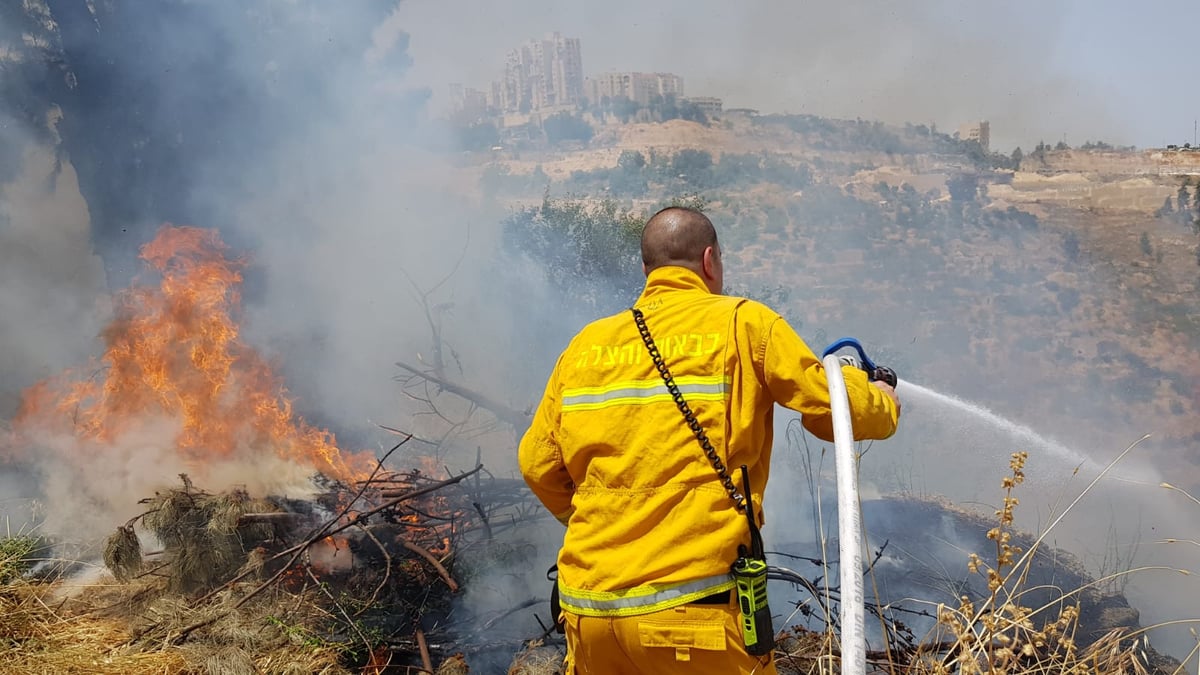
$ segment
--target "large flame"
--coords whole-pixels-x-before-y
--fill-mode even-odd
[[[186,465],[198,469],[223,460],[270,453],[335,479],[348,480],[363,476],[373,461],[367,453],[343,454],[331,433],[308,424],[294,413],[288,392],[262,355],[241,341],[235,316],[239,312],[243,261],[227,256],[228,249],[215,230],[164,225],[152,241],[141,248],[140,257],[162,278],[159,287],[135,285],[117,296],[114,320],[103,333],[106,350],[97,369],[67,372],[26,391],[13,430],[52,428],[72,434],[98,451],[152,422],[170,420],[176,430],[173,450]]]

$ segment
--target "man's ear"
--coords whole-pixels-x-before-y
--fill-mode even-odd
[[[710,246],[704,250],[702,261],[702,273],[706,279],[715,279],[715,260],[714,262],[715,251],[714,247]]]
[[[648,277],[649,272],[647,268],[647,266],[645,262],[643,262],[642,265],[643,274]]]

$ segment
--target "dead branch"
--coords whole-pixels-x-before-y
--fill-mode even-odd
[[[395,362],[397,366],[436,385],[446,391],[469,401],[481,408],[488,410],[497,418],[511,425],[515,429],[520,431],[528,427],[531,413],[519,411],[486,395],[434,375],[402,362]]]
[[[418,627],[415,632],[415,636],[419,649],[424,670],[428,673],[434,673],[433,669],[432,662],[427,644],[425,638],[423,630]]]
[[[460,588],[442,564],[430,553],[424,549],[406,540],[400,539],[399,542],[407,549],[419,555],[432,565],[438,572],[452,592],[457,592]]]
[[[301,514],[289,512],[265,512],[263,513],[247,513],[240,516],[237,521],[238,526],[257,523],[264,523],[284,521],[291,521],[299,519],[303,517]]]
[[[277,581],[285,572],[293,566],[304,552],[314,543],[323,537],[335,533],[326,531],[348,513],[353,505],[367,489],[370,481],[382,470],[384,463],[392,453],[411,439],[410,435],[389,449],[377,462],[376,466],[368,477],[367,482],[362,485],[351,500],[347,501],[341,511],[323,525],[311,536],[299,544],[282,551],[263,561],[263,565],[285,556],[292,555],[287,563],[269,579],[233,606],[238,608],[263,589]],[[219,592],[253,573],[255,570],[246,570],[200,598],[197,602],[204,602]],[[350,520],[349,524],[337,530],[339,532],[356,524],[360,518],[371,514],[360,514]]]
[[[410,433],[387,425],[379,424],[377,426],[391,433],[396,435],[408,437],[417,442],[436,447],[438,443],[417,437]]]
[[[523,609],[540,604],[545,601],[535,598],[530,598],[490,619],[480,626],[480,630],[484,631],[489,630],[500,621]]]
[[[468,226],[465,240],[458,259],[443,278],[426,291],[422,291],[420,287],[408,272],[401,267],[401,272],[409,282],[421,305],[431,332],[431,337],[433,352],[433,362],[432,366],[436,375],[440,378],[444,378],[444,371],[445,363],[443,353],[443,343],[441,319],[442,314],[453,307],[452,301],[431,306],[430,301],[431,296],[435,293],[456,274],[460,266],[465,259],[470,241],[470,230]],[[450,346],[451,355],[458,361],[458,356]],[[461,374],[461,362],[459,368]]]
[[[313,581],[317,588],[325,594],[346,621],[348,627],[356,634],[366,647],[367,653],[371,653],[371,643],[359,628],[359,627],[350,616],[329,590],[313,573],[310,565],[306,563],[304,567],[307,575]]]
[[[240,607],[263,590],[276,582],[289,569],[294,565],[302,553],[318,541],[325,537],[334,535],[355,526],[363,519],[408,500],[424,495],[451,484],[455,484],[481,470],[482,464],[474,469],[454,477],[413,491],[407,494],[388,501],[374,508],[358,514],[355,518],[340,526],[332,527],[344,513],[332,519],[306,540],[274,555],[265,562],[273,561],[284,557],[291,556],[287,563],[274,575],[237,602],[233,608]],[[202,602],[249,575],[249,570],[234,577],[224,584],[198,600]]]
[[[384,576],[373,592],[368,601],[364,603],[364,607],[354,614],[355,618],[360,615],[375,604],[379,594],[385,586],[391,575],[392,561],[391,556],[384,545],[379,540],[370,530],[360,524],[359,529],[369,538],[374,542],[385,559],[385,563]]]

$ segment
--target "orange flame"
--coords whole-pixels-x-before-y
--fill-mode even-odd
[[[165,417],[177,421],[176,452],[192,466],[250,453],[272,453],[336,479],[350,480],[368,473],[374,461],[368,453],[343,454],[329,431],[312,426],[294,413],[287,390],[262,356],[240,340],[235,316],[240,308],[243,260],[228,258],[227,248],[215,230],[164,225],[139,255],[162,278],[159,287],[135,286],[117,295],[115,318],[102,334],[106,345],[101,368],[89,378],[70,371],[34,386],[25,393],[13,431],[32,426],[58,428],[102,445],[151,420]]]

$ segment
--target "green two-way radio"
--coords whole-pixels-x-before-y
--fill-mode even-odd
[[[739,546],[739,556],[732,567],[740,614],[743,637],[747,652],[752,655],[758,656],[772,653],[775,646],[773,625],[767,598],[767,567],[761,536],[755,521],[747,467],[742,464],[741,469],[746,510],[751,536],[751,547]]]

